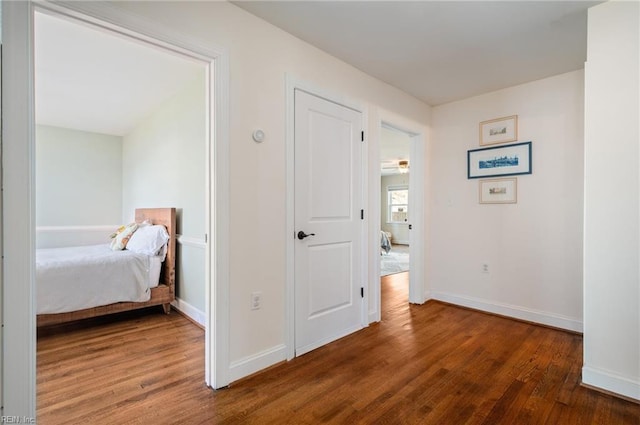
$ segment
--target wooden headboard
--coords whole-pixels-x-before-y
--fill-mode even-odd
[[[135,220],[138,224],[148,219],[152,224],[164,225],[166,227],[170,237],[167,247],[167,253],[166,258],[163,264],[160,282],[168,286],[173,287],[175,283],[175,269],[176,247],[176,212],[175,208],[143,208],[135,210]]]

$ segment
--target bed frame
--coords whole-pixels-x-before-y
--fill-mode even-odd
[[[89,318],[115,313],[133,310],[151,306],[162,305],[165,315],[170,313],[170,303],[175,300],[175,270],[176,248],[176,213],[175,208],[148,208],[135,210],[135,221],[139,223],[148,219],[151,223],[165,226],[170,237],[167,248],[166,258],[162,265],[159,285],[151,290],[151,296],[149,300],[144,302],[123,302],[70,312],[51,314],[37,314],[37,326],[45,326]]]

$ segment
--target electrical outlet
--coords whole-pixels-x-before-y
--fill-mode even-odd
[[[489,265],[487,263],[483,263],[482,266],[482,273],[489,273]]]
[[[256,310],[261,308],[261,299],[262,293],[260,292],[253,292],[251,295],[251,310]]]

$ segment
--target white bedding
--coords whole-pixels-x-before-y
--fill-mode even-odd
[[[153,257],[125,250],[119,251],[112,251],[108,244],[77,247],[42,249],[36,250],[37,314],[46,314],[67,312],[125,301],[142,302],[150,299],[150,288],[157,286],[163,256]]]

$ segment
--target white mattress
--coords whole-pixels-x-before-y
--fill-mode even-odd
[[[125,301],[141,302],[150,300],[150,288],[157,286],[159,278],[163,256],[152,257],[127,251],[112,251],[108,244],[77,247],[42,249],[36,250],[37,314],[46,314],[67,312]]]

